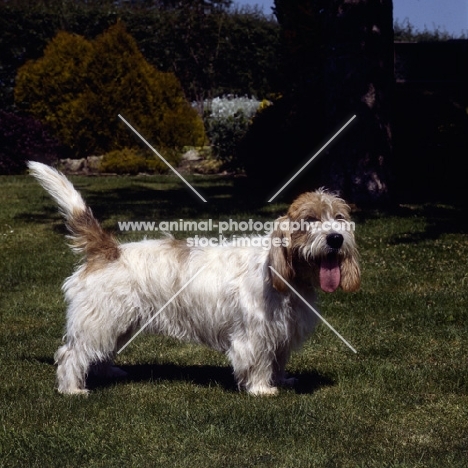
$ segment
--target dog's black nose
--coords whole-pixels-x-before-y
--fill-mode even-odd
[[[343,242],[343,236],[340,234],[336,233],[332,233],[327,235],[326,239],[327,245],[333,249],[338,249],[342,246]]]

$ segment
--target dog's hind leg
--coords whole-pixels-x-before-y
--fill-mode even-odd
[[[86,378],[89,373],[98,374],[104,377],[123,377],[123,371],[111,365],[116,351],[118,331],[117,333],[118,322],[112,321],[106,322],[102,320],[102,315],[90,307],[78,307],[72,303],[68,312],[66,343],[58,349],[55,355],[55,361],[58,366],[57,373],[58,392],[66,394],[86,394]]]
[[[113,365],[113,349],[107,352],[90,348],[89,343],[77,343],[76,340],[73,344],[67,343],[59,348],[55,355],[55,359],[57,366],[57,374],[58,392],[66,394],[87,394],[86,383],[86,378],[89,373],[99,377],[110,378],[123,378],[127,376],[126,372]]]
[[[127,331],[129,332],[124,333],[118,338],[116,342],[116,346],[114,350],[108,359],[93,364],[90,369],[91,374],[97,377],[119,379],[123,379],[128,377],[128,373],[120,368],[114,364],[114,360],[116,356],[118,350],[127,345],[132,336],[132,331]]]
[[[114,365],[114,361],[113,358],[109,358],[108,360],[92,364],[89,373],[97,377],[103,378],[107,378],[120,379],[128,377],[128,373],[118,367]]]
[[[91,360],[83,350],[81,350],[76,346],[72,346],[68,343],[59,348],[55,354],[55,359],[57,366],[57,376],[58,392],[65,394],[87,394],[88,392],[85,387],[86,383],[86,377]]]

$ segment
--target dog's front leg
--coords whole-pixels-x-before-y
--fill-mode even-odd
[[[292,377],[288,377],[285,368],[290,356],[290,348],[283,347],[277,351],[273,369],[273,381],[275,385],[286,387],[292,387],[298,383],[298,379]]]
[[[273,352],[269,351],[266,343],[262,343],[257,337],[253,340],[233,340],[230,348],[227,354],[232,364],[235,378],[239,387],[244,389],[252,395],[265,396],[277,395],[278,390],[273,384],[273,364],[275,357]]]

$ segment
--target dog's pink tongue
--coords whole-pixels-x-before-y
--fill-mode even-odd
[[[340,270],[338,262],[336,256],[329,255],[321,261],[320,270],[320,286],[323,291],[328,292],[334,292],[338,287],[340,283]]]

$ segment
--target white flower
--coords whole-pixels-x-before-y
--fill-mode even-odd
[[[239,97],[231,95],[226,95],[228,96],[217,97],[211,100],[204,100],[204,107],[209,113],[209,119],[223,120],[236,115],[243,114],[247,119],[251,119],[257,111],[261,102],[254,98],[250,98],[246,96],[242,97]]]

